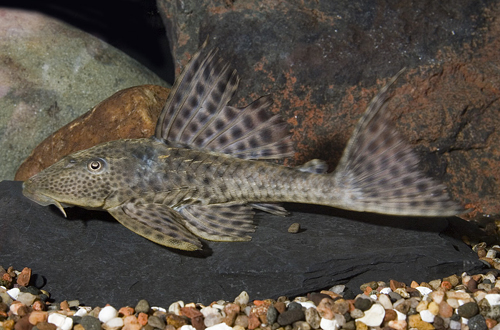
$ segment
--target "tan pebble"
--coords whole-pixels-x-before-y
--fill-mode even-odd
[[[293,223],[288,229],[288,233],[292,233],[294,234],[299,232],[300,230],[300,224],[298,223]]]
[[[280,314],[284,312],[285,310],[286,312],[286,304],[284,302],[280,301],[279,301],[275,303],[274,306],[276,309]]]
[[[224,306],[224,311],[227,313],[234,312],[239,313],[241,309],[239,304],[229,303]]]
[[[451,299],[468,300],[472,299],[469,293],[456,291],[447,291],[446,294],[447,299]]]
[[[450,305],[453,309],[457,309],[460,305],[457,299],[453,298],[450,298],[446,300],[446,303]]]
[[[487,293],[483,291],[479,290],[475,292],[474,291],[473,296],[477,303],[478,302],[485,298],[485,297]]]
[[[433,301],[428,304],[428,309],[430,313],[434,315],[438,315],[439,313],[439,305],[435,302]]]
[[[443,282],[439,279],[435,279],[437,280],[433,280],[429,282],[429,285],[433,288],[431,289],[438,290],[441,286],[441,282]]]
[[[166,318],[166,320],[167,324],[172,325],[176,328],[179,328],[185,325],[189,324],[188,320],[186,317],[177,315],[175,314],[168,314]]]
[[[251,314],[249,318],[248,319],[248,329],[250,329],[250,330],[258,328],[261,324],[261,323],[259,319],[255,314]]]
[[[5,320],[7,321],[3,321],[3,323],[2,327],[6,330],[12,330],[14,328],[15,322],[14,320]]]
[[[397,288],[397,289],[393,291],[397,293],[403,298],[410,298],[410,296],[408,292],[407,293],[406,289],[402,288]]]
[[[25,305],[20,302],[16,301],[14,301],[10,306],[9,308],[11,312],[15,315],[19,315],[19,312],[22,307],[26,307]]]
[[[167,324],[164,330],[176,330],[176,328],[172,325]],[[123,328],[121,329],[123,330]]]
[[[57,328],[57,326],[51,323],[45,322],[41,322],[36,325],[36,327],[40,330],[56,330]]]
[[[223,322],[229,326],[233,326],[234,324],[234,322],[238,314],[236,311],[232,311],[226,312],[226,316],[223,318]]]
[[[73,330],[85,330],[85,328],[80,324],[76,324],[73,328]]]
[[[335,314],[339,314],[343,315],[349,311],[349,304],[346,300],[342,299],[339,299],[335,301],[334,302],[332,310]]]
[[[397,312],[392,309],[385,309],[385,314],[383,322],[387,322],[398,319],[397,318]]]
[[[368,330],[368,326],[362,322],[361,321],[357,321],[355,322],[356,326],[356,330]]]
[[[420,285],[415,281],[412,281],[410,285],[411,288],[416,288]]]
[[[297,321],[293,323],[293,330],[311,330],[311,325],[304,321]]]
[[[43,311],[33,311],[29,316],[29,323],[33,325],[35,325],[39,323],[40,322],[46,322],[48,317],[48,313]]]
[[[415,328],[419,330],[433,330],[435,329],[433,325],[427,322],[423,321],[422,320],[419,314],[413,314],[415,315],[410,315],[408,318],[408,324],[410,328]]]
[[[495,320],[490,318],[486,318],[485,321],[488,328],[489,329],[490,329],[496,326],[499,323]]]
[[[460,284],[460,277],[458,275],[454,274],[454,275],[449,276],[443,279],[443,281],[447,281],[450,282],[453,287],[458,286],[456,285]]]
[[[443,300],[445,295],[445,292],[441,291],[442,290],[439,290],[431,292],[430,296],[433,301],[437,304],[439,305]]]
[[[134,312],[134,308],[127,306],[125,307],[121,307],[118,312],[120,314],[124,316],[126,316],[133,315],[135,311]]]
[[[65,300],[61,302],[60,305],[60,310],[67,311],[69,311],[69,305],[67,301]]]
[[[234,326],[240,326],[244,328],[247,328],[249,323],[248,316],[243,314],[237,316],[234,322]]]
[[[406,330],[407,328],[407,322],[404,320],[392,320],[394,321],[389,321],[387,325],[392,329],[399,330]]]
[[[427,309],[428,305],[428,302],[424,300],[425,301],[420,301],[417,306],[416,309],[417,312],[420,312]]]
[[[137,318],[140,325],[145,326],[148,322],[148,315],[145,313],[141,312],[141,314],[140,312]]]
[[[333,299],[336,299],[342,297],[342,296],[338,294],[331,291],[325,290],[320,291],[321,294],[325,294],[329,296]]]
[[[46,304],[41,301],[38,300],[33,303],[32,308],[35,311],[42,311],[46,309]]]
[[[382,294],[378,296],[378,300],[381,305],[386,309],[392,309],[393,307],[393,305],[388,295]]]
[[[330,320],[334,320],[335,316],[333,309],[334,301],[329,298],[323,298],[320,302],[317,307],[318,312],[321,317]]]
[[[139,330],[143,327],[142,326],[135,315],[131,315],[124,317],[123,320],[124,325],[122,329],[123,330]]]
[[[431,289],[433,289],[433,288],[429,283],[425,282],[421,282],[419,286],[424,287]]]
[[[245,330],[245,327],[244,327],[240,325],[235,325],[233,328],[233,330]]]

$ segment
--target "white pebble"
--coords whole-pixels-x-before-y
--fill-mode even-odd
[[[212,314],[221,315],[221,310],[217,308],[211,307],[205,307],[200,310],[200,311],[203,315],[205,318]]]
[[[17,300],[18,296],[19,296],[20,290],[19,288],[13,288],[9,290],[8,289],[7,293],[12,299]]]
[[[184,325],[180,327],[180,330],[197,330],[191,325]]]
[[[366,325],[370,327],[373,327],[380,326],[384,318],[385,314],[385,310],[383,306],[379,304],[373,304],[371,308],[363,313],[366,314],[361,318],[357,320],[362,322]]]
[[[173,303],[169,306],[168,311],[169,312],[179,316],[181,315],[180,311],[184,306],[185,305],[183,301],[179,300],[179,301]]]
[[[421,286],[415,288],[423,295],[421,296],[425,296],[431,293],[433,290],[429,288]]]
[[[120,328],[124,326],[124,323],[123,318],[119,317],[114,317],[106,322],[105,325],[109,328]]]
[[[75,316],[79,316],[82,317],[87,315],[88,313],[86,309],[84,308],[79,308],[75,314]]]
[[[316,310],[316,305],[311,301],[305,301],[303,302],[297,302],[302,305],[300,306],[307,308],[305,309],[311,308],[315,308]]]
[[[392,292],[392,289],[390,287],[386,287],[380,290],[381,295],[382,294],[386,294],[387,295]]]
[[[165,308],[156,306],[152,306],[151,309],[155,311],[159,311],[160,312],[165,313],[168,311]]]
[[[54,324],[55,325],[62,330],[69,330],[72,328],[73,324],[73,319],[64,315],[57,313],[52,313],[48,315],[48,323]]]
[[[500,323],[496,325],[492,328],[489,330],[500,330]]]
[[[232,330],[232,327],[229,326],[225,323],[223,322],[216,325],[209,327],[208,327],[204,330]]]
[[[98,317],[101,322],[104,323],[114,318],[118,315],[118,312],[114,307],[110,306],[105,306],[99,313]]]
[[[379,303],[386,309],[392,309],[393,307],[392,303],[389,297],[390,296],[388,296],[384,294],[380,294],[378,298]]]
[[[461,328],[461,323],[459,321],[451,320],[449,326],[451,330],[460,330]]]
[[[345,288],[345,285],[336,285],[329,289],[329,291],[333,292],[340,295],[344,292]]]
[[[324,330],[337,330],[341,327],[336,319],[331,320],[323,318],[321,318],[320,324],[320,328]]]
[[[394,309],[395,313],[396,311],[397,316],[397,320],[399,321],[403,321],[407,319],[407,315],[403,313],[399,312],[399,311]]]
[[[249,301],[249,296],[247,292],[245,291],[243,291],[235,298],[234,303],[241,305],[247,305]]]
[[[434,321],[435,315],[434,315],[428,310],[423,310],[420,312],[420,316],[423,322],[433,323]]]
[[[500,294],[486,294],[484,298],[489,302],[490,306],[493,306],[500,305]]]

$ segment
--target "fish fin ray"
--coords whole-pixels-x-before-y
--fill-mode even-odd
[[[271,97],[265,96],[260,98],[243,108],[237,108],[227,105],[233,96],[239,84],[239,78],[235,70],[217,55],[218,49],[206,52],[205,45],[196,53],[177,79],[158,120],[155,131],[155,137],[173,145],[209,150],[233,155],[240,158],[251,159],[277,159],[292,156],[294,152],[286,123],[277,115],[270,114],[268,110],[272,103]]]
[[[326,162],[322,160],[316,159],[314,159],[307,162],[300,166],[296,167],[296,169],[302,172],[312,173],[317,174],[324,174],[328,171],[328,166]]]
[[[427,176],[419,167],[419,158],[409,145],[392,126],[390,115],[386,108],[389,87],[401,73],[401,70],[373,99],[355,129],[336,170],[333,174],[337,187],[342,187],[342,195],[347,208],[358,211],[364,211],[398,215],[423,216],[449,216],[461,213],[464,209],[450,198],[445,186],[433,178]]]
[[[255,228],[253,221],[254,212],[250,206],[236,203],[223,203],[225,204],[201,205],[189,205],[182,207],[179,211],[184,218],[184,224],[193,234],[204,239],[214,241],[248,241],[252,238],[248,234],[254,232]]]
[[[290,214],[290,212],[285,209],[281,204],[271,203],[253,203],[249,205],[254,208],[274,215],[281,216],[286,216]]]
[[[176,211],[162,204],[142,204],[135,202],[129,202],[108,210],[109,213],[119,222],[127,228],[136,233],[158,244],[169,247],[189,251],[198,250],[202,248],[200,241],[189,231],[182,224],[183,220],[181,215]]]

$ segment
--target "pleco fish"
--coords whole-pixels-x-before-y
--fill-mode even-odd
[[[202,245],[197,237],[215,241],[248,241],[255,228],[253,221],[253,208],[284,216],[287,212],[276,203],[285,202],[318,204],[357,211],[410,216],[452,216],[464,211],[462,207],[450,199],[443,185],[423,174],[418,168],[418,157],[390,125],[390,118],[385,106],[388,86],[384,87],[373,99],[357,125],[340,161],[334,173],[326,173],[327,165],[319,160],[313,160],[296,169],[263,161],[293,156],[292,142],[285,123],[279,117],[266,112],[272,103],[270,97],[262,97],[242,109],[227,105],[238,86],[239,79],[235,71],[217,55],[217,50],[208,51],[203,47],[192,59],[178,78],[158,120],[154,136],[146,139],[127,139],[108,142],[71,154],[23,183],[23,195],[42,205],[54,204],[65,214],[63,207],[76,206],[107,211],[122,224],[136,233],[161,245],[186,250],[202,249]]]

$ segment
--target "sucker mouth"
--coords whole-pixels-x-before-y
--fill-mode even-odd
[[[26,185],[26,182],[23,183],[23,188],[22,192],[24,196],[42,206],[54,205],[63,213],[64,217],[67,217],[66,212],[65,212],[62,204],[58,201],[50,197],[35,191],[31,190],[29,185]]]

